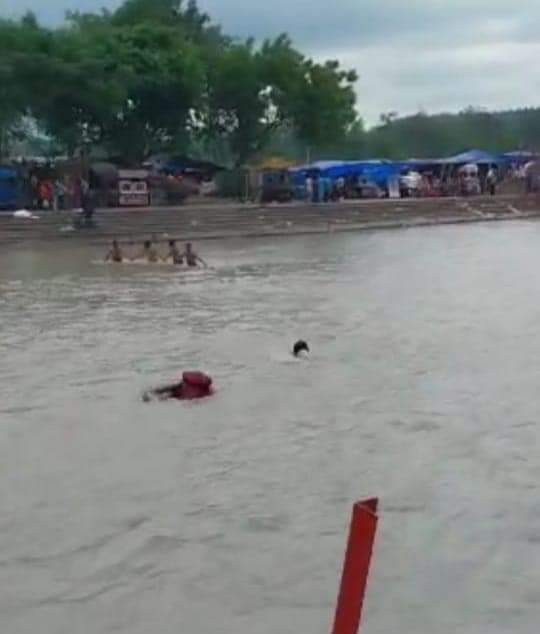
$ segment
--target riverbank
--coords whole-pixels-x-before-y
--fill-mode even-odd
[[[40,220],[15,219],[11,214],[0,215],[0,244],[42,240],[52,241],[75,240],[104,244],[114,238],[123,241],[138,241],[150,237],[157,241],[173,238],[180,240],[204,240],[234,237],[257,237],[367,230],[523,219],[540,216],[540,201],[535,197],[513,196],[471,198],[374,200],[367,200],[317,205],[309,204],[265,205],[241,204],[228,202],[204,204],[199,202],[179,207],[144,209],[110,209],[98,210],[95,215],[95,227],[73,231],[72,216],[66,213],[39,212]]]

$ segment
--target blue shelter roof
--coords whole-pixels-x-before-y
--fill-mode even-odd
[[[439,162],[443,164],[457,165],[470,163],[477,164],[500,163],[506,160],[499,155],[479,150],[473,149],[448,158],[443,159]]]
[[[15,169],[8,167],[0,167],[0,179],[6,180],[8,179],[12,179],[17,177],[17,172]]]

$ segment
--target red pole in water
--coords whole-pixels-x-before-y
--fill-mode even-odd
[[[357,634],[359,629],[369,569],[378,519],[377,513],[378,499],[371,499],[354,504],[350,530],[349,539],[345,557],[343,573],[334,622],[333,634]]]

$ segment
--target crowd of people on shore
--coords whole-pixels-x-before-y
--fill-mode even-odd
[[[305,181],[304,199],[307,203],[336,202],[344,199],[397,197],[406,198],[441,197],[447,196],[496,195],[498,186],[502,177],[495,165],[491,165],[482,169],[476,164],[465,165],[455,172],[442,175],[432,172],[420,172],[413,170],[405,170],[397,177],[394,195],[391,195],[391,188],[388,182],[383,186],[366,176],[359,176],[341,177],[334,180],[320,176],[314,177],[308,176]]]
[[[180,251],[175,240],[170,240],[168,244],[168,249],[166,253],[160,253],[158,249],[151,240],[147,240],[143,243],[142,248],[130,249],[131,253],[128,255],[127,251],[121,247],[117,240],[114,239],[104,261],[113,263],[134,262],[140,261],[154,264],[159,262],[170,263],[179,266],[185,265],[190,268],[195,268],[201,265],[207,269],[207,263],[195,252],[191,243],[186,243],[183,251]]]
[[[83,178],[67,176],[55,178],[41,177],[34,173],[29,178],[27,182],[27,201],[30,208],[34,210],[49,210],[58,211],[78,209],[83,208],[85,198],[88,194],[89,190],[89,185]]]
[[[485,169],[481,169],[475,164],[468,164],[460,168],[456,173],[439,176],[431,172],[423,173],[410,171],[400,177],[400,197],[431,197],[488,195],[495,196],[497,192],[497,187],[501,180],[501,175],[495,165],[489,166]]]
[[[45,177],[41,178],[34,174],[28,179],[26,196],[28,208],[33,211],[69,211],[80,214],[87,223],[92,221],[96,205],[95,195],[87,181],[80,177],[67,176],[54,179]]]

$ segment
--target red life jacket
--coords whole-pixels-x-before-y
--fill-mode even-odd
[[[182,382],[174,389],[172,397],[181,400],[190,400],[204,398],[212,394],[212,379],[207,375],[201,372],[184,372],[182,376]]]

